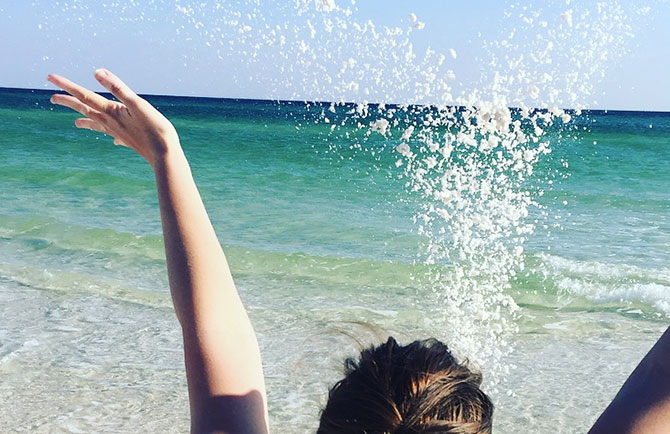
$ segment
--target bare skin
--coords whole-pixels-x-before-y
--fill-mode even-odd
[[[191,433],[225,433],[268,434],[266,394],[260,355],[255,333],[237,291],[224,254],[207,214],[181,147],[177,133],[171,123],[149,103],[138,96],[108,70],[97,70],[95,78],[117,98],[119,102],[109,100],[58,75],[49,75],[48,80],[69,93],[53,95],[52,102],[72,109],[85,116],[75,121],[77,127],[98,131],[113,137],[115,143],[131,148],[145,159],[154,171],[161,213],[170,287],[175,310],[183,332],[186,371],[191,412]],[[589,434],[653,434],[670,432],[670,329],[659,340],[627,380],[615,398],[590,430]]]
[[[264,434],[268,432],[265,387],[260,354],[255,333],[237,291],[223,251],[211,224],[181,147],[177,133],[171,123],[149,103],[138,96],[113,74],[102,69],[95,72],[96,79],[117,98],[118,102],[109,100],[58,75],[47,76],[50,82],[66,91],[71,95],[54,94],[51,102],[74,109],[85,117],[75,121],[77,127],[98,131],[113,137],[115,143],[131,148],[146,160],[154,170],[160,207],[171,294],[176,313],[182,328],[186,370],[190,404],[192,433],[227,433]]]
[[[628,378],[611,403],[605,410],[588,433],[590,434],[662,434],[670,432],[670,329],[668,329],[638,365]]]

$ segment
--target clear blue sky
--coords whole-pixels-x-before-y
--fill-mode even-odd
[[[245,37],[215,29],[225,17],[230,17],[230,10],[251,13],[258,2],[265,23],[305,26],[307,16],[298,16],[289,5],[296,0],[276,1],[251,0],[219,2],[224,8],[215,10],[213,1],[163,0],[109,1],[105,2],[82,0],[46,1],[0,0],[0,55],[4,61],[0,73],[0,87],[46,88],[45,76],[52,72],[63,74],[88,86],[96,87],[91,75],[94,69],[103,66],[113,70],[141,93],[254,98],[289,98],[296,93],[295,84],[283,79],[277,65],[270,62],[248,62],[243,51],[258,41],[240,40],[232,49],[223,49],[231,40],[216,40]],[[409,27],[409,12],[414,12],[425,25],[425,29],[411,33],[417,53],[429,46],[443,53],[454,47],[459,57],[450,60],[459,82],[468,83],[481,75],[481,59],[486,57],[481,41],[496,39],[509,31],[510,20],[503,18],[511,3],[500,0],[486,0],[466,2],[431,0],[409,2],[393,0],[358,0],[352,21],[365,22],[369,17],[379,28],[384,25]],[[624,6],[632,11],[649,5],[648,15],[631,17],[635,37],[629,42],[627,54],[606,64],[604,79],[599,80],[589,105],[601,108],[670,111],[670,18],[670,3],[666,0],[625,0]],[[569,7],[578,10],[580,2],[563,0],[546,6],[546,2],[517,2],[517,11],[530,4],[542,5],[547,16],[557,16]],[[176,5],[192,7],[202,26],[196,29],[183,13],[177,10]],[[317,68],[302,73],[320,79]],[[349,5],[351,1],[335,0],[338,5]],[[320,95],[303,95],[311,99]]]

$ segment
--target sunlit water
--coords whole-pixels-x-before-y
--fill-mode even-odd
[[[72,127],[73,114],[48,108],[48,94],[2,90],[0,97],[0,199],[0,408],[1,432],[184,432],[188,426],[188,409],[179,331],[169,297],[157,204],[150,167],[130,151]],[[368,342],[388,332],[404,341],[431,336],[445,339],[453,333],[425,278],[430,268],[422,264],[424,239],[412,221],[422,202],[406,190],[392,149],[377,154],[334,152],[331,145],[339,139],[324,123],[305,122],[321,114],[300,104],[155,97],[151,99],[175,122],[211,218],[227,253],[241,293],[259,335],[268,387],[271,423],[275,432],[313,432],[328,386],[339,377],[343,357],[357,352],[352,334]],[[525,271],[514,277],[509,294],[521,308],[514,322],[520,332],[510,337],[514,350],[504,362],[513,367],[496,394],[496,432],[580,432],[592,423],[634,366],[664,329],[670,309],[670,193],[670,118],[667,114],[594,112],[575,120],[593,131],[554,144],[554,152],[539,161],[530,183],[542,184],[545,191],[527,218],[538,222],[524,253]],[[372,138],[368,145],[383,147],[385,140]]]

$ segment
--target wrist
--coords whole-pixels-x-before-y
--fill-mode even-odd
[[[165,168],[168,166],[174,166],[175,164],[186,163],[186,158],[182,148],[178,139],[174,140],[170,140],[165,142],[159,147],[160,151],[155,153],[150,163],[154,171],[158,169]]]

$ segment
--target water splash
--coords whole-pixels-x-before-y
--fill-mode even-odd
[[[491,389],[508,375],[510,365],[504,361],[513,349],[510,337],[518,330],[514,320],[520,311],[508,290],[517,273],[524,270],[524,243],[534,233],[535,223],[527,218],[543,188],[529,185],[536,165],[564,135],[575,134],[572,116],[579,116],[583,107],[595,102],[590,95],[612,57],[621,56],[632,34],[622,6],[616,3],[573,6],[557,16],[546,16],[542,9],[511,4],[506,18],[513,30],[497,41],[483,42],[490,59],[476,87],[454,96],[452,89],[457,76],[445,60],[458,58],[453,47],[443,54],[428,48],[422,56],[415,52],[411,32],[424,28],[415,14],[410,14],[410,26],[405,29],[377,29],[371,21],[359,26],[361,38],[369,48],[358,58],[349,58],[335,75],[329,76],[333,101],[339,101],[347,117],[336,124],[332,120],[339,106],[333,103],[321,116],[335,136],[344,134],[357,150],[369,152],[381,151],[370,144],[370,134],[379,134],[399,154],[395,166],[401,170],[408,191],[421,198],[414,218],[418,233],[426,238],[420,260],[435,267],[421,281],[432,291],[440,309],[433,313],[444,317],[448,329],[437,332],[456,349],[487,369]],[[348,90],[357,89],[371,77],[380,78],[372,87],[385,90],[379,105],[360,101],[354,107],[342,103]],[[347,70],[363,73],[348,85]],[[379,43],[376,33],[386,34]],[[337,36],[349,39],[352,32]],[[365,131],[363,137],[351,130]]]
[[[192,38],[195,49],[206,47],[215,51],[222,64],[232,58],[243,58],[246,65],[241,72],[230,71],[229,78],[240,83],[263,82],[272,91],[265,97],[328,102],[317,106],[318,122],[329,132],[329,152],[342,157],[344,149],[395,156],[394,176],[401,176],[411,197],[418,202],[414,218],[417,232],[425,239],[419,259],[432,267],[428,276],[418,276],[428,304],[438,301],[434,314],[443,316],[450,328],[435,332],[499,379],[509,370],[504,358],[512,349],[509,338],[516,330],[515,317],[520,311],[507,291],[514,276],[523,269],[524,242],[533,234],[536,222],[528,217],[544,187],[530,186],[537,165],[562,138],[578,135],[571,118],[581,115],[582,108],[595,104],[594,87],[612,60],[625,54],[631,36],[631,12],[619,2],[554,1],[510,4],[503,16],[505,32],[494,40],[482,40],[481,76],[470,88],[460,82],[457,60],[469,55],[452,47],[419,49],[416,34],[427,29],[422,18],[408,9],[405,21],[392,26],[377,24],[373,18],[360,18],[355,1],[299,0],[292,2],[233,1],[200,3],[179,0],[106,4],[105,10],[126,20],[150,20],[163,13],[174,23],[178,38]],[[90,14],[89,8],[74,0],[67,7]],[[632,12],[644,14],[643,7]]]

